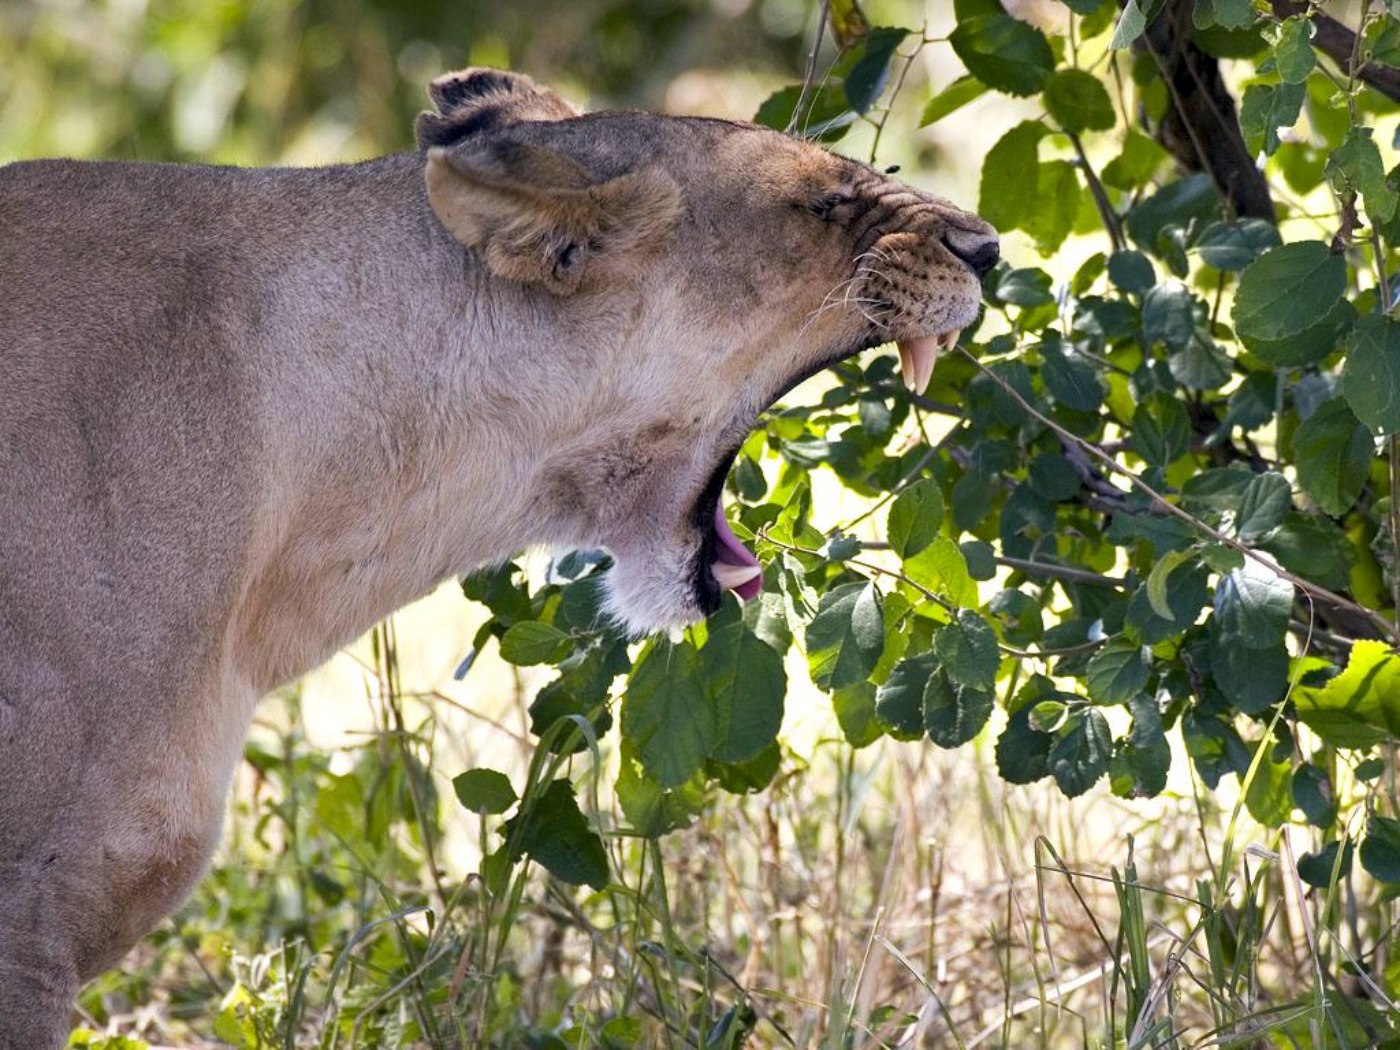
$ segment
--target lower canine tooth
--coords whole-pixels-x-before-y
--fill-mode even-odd
[[[734,565],[718,561],[712,564],[712,573],[722,590],[732,590],[761,575],[762,571],[761,567],[757,565]]]

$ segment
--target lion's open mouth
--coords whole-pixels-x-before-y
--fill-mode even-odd
[[[693,508],[692,520],[701,533],[702,541],[696,564],[693,589],[697,603],[707,614],[718,608],[724,591],[732,591],[743,601],[753,600],[761,593],[763,582],[762,567],[757,556],[736,536],[725,515],[722,496],[725,482],[741,445],[734,445],[721,456]],[[927,388],[936,362],[941,353],[953,347],[961,333],[961,327],[940,333],[896,341],[904,385],[916,394],[922,394]],[[812,374],[866,349],[862,346],[797,375],[762,407],[765,411]]]

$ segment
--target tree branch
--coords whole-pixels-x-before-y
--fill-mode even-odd
[[[1155,135],[1187,171],[1207,173],[1236,215],[1276,221],[1268,185],[1249,152],[1240,129],[1235,102],[1224,83],[1217,61],[1191,43],[1193,0],[1169,0],[1164,9],[1133,46],[1150,54],[1158,66],[1172,102]]]
[[[1262,565],[1320,604],[1359,618],[1378,631],[1381,637],[1393,643],[1400,642],[1400,628],[1378,613],[1282,568],[1267,554],[1221,532],[1168,500],[1164,496],[1092,443],[1075,435],[1036,409],[1007,381],[989,369],[963,346],[957,349],[980,371],[996,384],[1025,412],[1048,428],[1065,442],[1077,446],[1088,456],[1099,461],[1107,471],[1123,478],[1150,499],[1154,507],[1185,522],[1196,531]]]
[[[1339,21],[1318,11],[1310,12],[1311,4],[1292,0],[1272,0],[1271,6],[1274,16],[1281,19],[1307,13],[1314,27],[1313,46],[1325,54],[1343,70],[1347,69],[1356,44],[1356,33]],[[1400,102],[1400,70],[1368,63],[1356,69],[1357,78],[1392,101]]]

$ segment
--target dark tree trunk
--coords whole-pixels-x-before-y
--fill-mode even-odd
[[[1207,173],[1235,214],[1275,222],[1275,214],[1267,183],[1246,147],[1233,97],[1225,86],[1217,61],[1192,43],[1193,0],[1170,0],[1133,47],[1151,56],[1160,71],[1169,93],[1167,113],[1155,131],[1157,139],[1187,171]]]

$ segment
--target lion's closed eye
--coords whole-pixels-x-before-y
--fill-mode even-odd
[[[815,200],[807,204],[806,208],[820,219],[827,220],[838,217],[838,210],[844,206],[852,204],[854,200],[854,195],[847,191],[834,191],[822,195]]]

